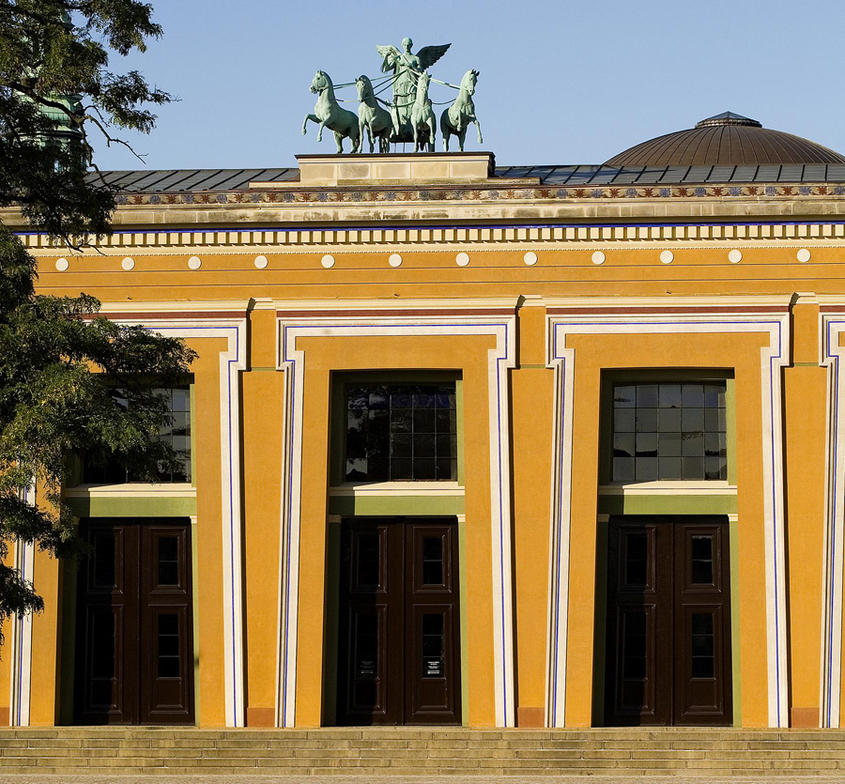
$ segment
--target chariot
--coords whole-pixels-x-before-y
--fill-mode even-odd
[[[439,80],[429,74],[428,69],[443,56],[451,44],[424,47],[414,54],[412,39],[404,38],[401,50],[389,45],[375,47],[382,58],[381,76],[372,78],[362,74],[355,81],[335,85],[325,71],[317,70],[309,89],[318,96],[314,112],[305,116],[301,133],[306,133],[309,120],[319,125],[317,140],[321,142],[323,128],[333,131],[338,153],[343,153],[343,139],[350,139],[352,153],[362,152],[366,133],[370,153],[374,152],[377,140],[379,153],[389,153],[390,146],[411,143],[414,151],[435,151],[438,126],[434,109],[435,105],[449,105],[441,113],[439,127],[444,148],[448,153],[450,137],[457,136],[460,150],[463,151],[467,129],[470,123],[476,124],[479,145],[484,142],[473,99],[479,71],[473,68],[465,72],[459,85]],[[356,86],[359,105],[356,114],[340,106],[340,101],[334,90]],[[455,100],[434,102],[428,95],[431,82],[459,91]],[[390,88],[390,100],[379,97]]]

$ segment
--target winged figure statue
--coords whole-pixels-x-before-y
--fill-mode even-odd
[[[427,46],[420,49],[416,54],[412,53],[413,41],[407,36],[401,41],[402,51],[391,45],[376,47],[383,60],[382,71],[386,73],[392,71],[394,75],[393,86],[394,127],[396,129],[409,124],[411,111],[416,95],[416,83],[418,75],[435,63],[445,54],[451,44]]]

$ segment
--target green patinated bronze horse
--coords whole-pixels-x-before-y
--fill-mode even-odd
[[[370,153],[374,152],[374,139],[377,138],[379,142],[379,153],[389,153],[390,139],[393,128],[393,123],[390,113],[379,105],[370,80],[366,75],[360,75],[356,81],[359,104],[358,114],[360,145],[363,146],[365,128],[368,136]]]
[[[302,124],[302,134],[306,135],[306,127],[309,120],[319,125],[317,141],[321,141],[323,128],[328,127],[334,134],[338,153],[343,153],[342,140],[348,137],[352,145],[350,152],[354,153],[359,150],[361,138],[358,117],[353,113],[340,107],[335,96],[332,81],[326,73],[318,70],[315,75],[310,87],[311,92],[319,95],[315,107],[314,114],[307,114]]]
[[[474,121],[477,127],[479,144],[483,144],[483,139],[480,124],[475,114],[475,108],[472,99],[477,81],[479,71],[472,69],[465,73],[461,80],[459,93],[455,101],[441,114],[440,127],[445,149],[448,153],[450,135],[458,136],[460,151],[464,151],[464,143],[468,125]]]
[[[411,110],[411,124],[415,151],[424,151],[426,146],[431,153],[435,150],[436,126],[436,119],[428,93],[431,77],[427,72],[423,72],[417,77],[416,92],[416,98]],[[424,134],[427,130],[427,141]]]

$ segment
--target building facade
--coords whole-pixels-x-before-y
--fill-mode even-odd
[[[495,167],[490,153],[299,157],[299,169],[109,173],[122,190],[112,235],[78,255],[17,223],[38,264],[43,293],[96,295],[110,318],[182,338],[199,354],[184,385],[168,390],[174,422],[163,434],[184,457],[183,470],[142,485],[121,470],[93,473],[81,459],[65,491],[90,549],[81,563],[60,563],[21,544],[13,557],[46,600],[45,612],[9,623],[0,674],[0,707],[12,725],[119,723],[286,727],[386,723],[572,727],[637,724],[837,727],[841,719],[845,444],[840,363],[845,316],[845,159],[819,146],[729,115],[633,148],[602,166]]]

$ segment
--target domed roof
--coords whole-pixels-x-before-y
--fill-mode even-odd
[[[694,128],[674,132],[637,144],[606,161],[605,165],[615,167],[692,165],[724,165],[845,163],[845,157],[819,144],[791,134],[762,127],[761,122],[730,112],[724,112],[698,122]]]

